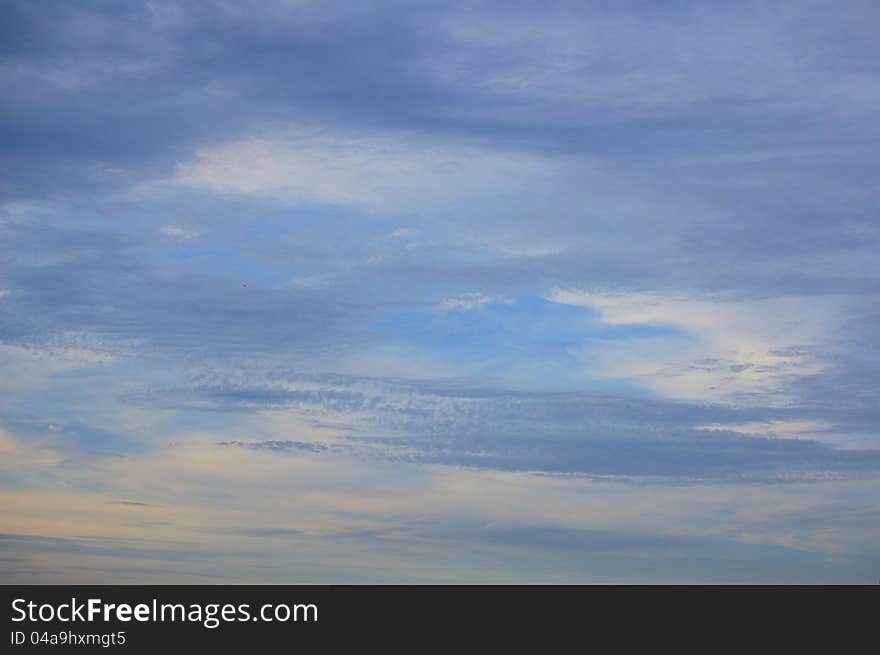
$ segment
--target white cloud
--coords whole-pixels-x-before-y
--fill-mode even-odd
[[[175,225],[165,225],[160,228],[160,233],[164,236],[169,238],[185,240],[195,238],[201,234],[199,231]]]
[[[523,155],[498,153],[463,144],[441,144],[411,137],[393,135],[367,136],[331,133],[323,130],[282,130],[274,133],[257,135],[203,149],[197,152],[195,159],[178,164],[171,183],[218,193],[272,198],[293,202],[312,202],[379,207],[424,207],[426,202],[450,201],[450,189],[454,189],[457,197],[511,184],[511,180],[538,173],[546,174],[547,163]],[[409,234],[400,229],[389,236],[400,237]]]
[[[410,237],[414,236],[418,232],[414,229],[410,228],[398,228],[388,234],[388,238],[395,239]]]
[[[0,426],[0,465],[9,472],[16,471],[20,473],[22,467],[33,467],[54,466],[61,461],[61,456],[55,451],[43,444],[18,438]]]
[[[435,307],[437,311],[446,312],[456,310],[467,310],[478,309],[489,304],[513,304],[515,300],[501,296],[492,296],[477,292],[468,292],[446,297]]]
[[[47,347],[42,349],[31,348],[7,344],[0,344],[0,371],[15,371],[15,375],[0,375],[0,391],[19,391],[40,388],[48,384],[53,377],[61,373],[106,365],[116,361],[117,356],[103,347],[99,340],[84,334],[67,333]]]
[[[315,275],[303,276],[292,278],[285,286],[292,287],[296,287],[308,289],[317,289],[326,288],[334,284],[332,279],[325,276]]]
[[[567,249],[562,246],[549,246],[545,247],[519,247],[515,248],[507,247],[502,247],[498,249],[503,253],[513,257],[545,257],[560,254]]]
[[[835,298],[798,297],[749,299],[714,296],[694,298],[659,294],[622,292],[598,292],[555,288],[546,298],[554,302],[593,308],[601,314],[601,320],[607,325],[662,325],[679,327],[685,334],[611,341],[605,342],[599,354],[585,350],[572,353],[588,360],[602,377],[632,379],[672,397],[746,400],[750,394],[769,394],[777,392],[785,381],[793,377],[818,373],[824,368],[823,358],[834,330],[843,323],[845,299]]]
[[[833,424],[824,420],[806,419],[790,420],[750,421],[739,423],[707,424],[700,429],[733,431],[748,435],[765,435],[780,438],[802,439],[807,438],[821,439],[828,442],[827,435],[833,431]]]

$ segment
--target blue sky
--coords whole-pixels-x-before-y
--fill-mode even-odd
[[[6,2],[0,42],[0,397],[0,573],[11,582],[876,582],[880,568],[880,305],[877,18],[874,2],[310,2]]]

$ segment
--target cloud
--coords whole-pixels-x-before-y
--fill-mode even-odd
[[[548,299],[558,303],[595,308],[607,325],[673,325],[694,336],[693,340],[676,339],[660,348],[656,340],[650,339],[636,345],[628,343],[604,349],[601,355],[602,374],[610,377],[637,378],[650,387],[676,397],[738,398],[742,401],[749,395],[762,394],[765,403],[768,394],[781,391],[793,377],[818,374],[827,364],[829,352],[823,347],[842,324],[847,298],[789,297],[785,298],[689,297],[639,292],[587,291],[556,289],[547,294]]]
[[[503,247],[499,249],[505,254],[515,257],[544,257],[561,254],[565,251],[565,248],[560,246],[547,246],[549,247],[515,248]]]
[[[0,458],[2,462],[1,466],[9,476],[17,475],[23,469],[30,469],[57,465],[61,460],[60,454],[45,444],[40,444],[18,438],[13,435],[7,430],[0,426]]]
[[[18,346],[0,343],[0,369],[16,371],[16,375],[0,378],[0,389],[10,392],[43,387],[57,376],[67,372],[98,367],[111,363],[115,360],[114,354],[87,335],[74,332],[64,332],[43,343],[38,347],[34,344]]]
[[[23,292],[3,300],[8,306],[0,319],[0,338],[9,346],[21,348],[42,348],[72,335],[108,354],[180,352],[246,353],[291,348],[305,351],[336,340],[333,334],[337,328],[347,332],[357,311],[342,295],[332,298],[303,287],[276,288],[255,284],[244,287],[240,278],[195,276],[163,276],[129,240],[111,233],[25,224],[0,224],[0,243],[11,252],[40,252],[36,257],[7,257],[0,266],[0,273]]]
[[[164,225],[159,230],[162,235],[169,238],[184,240],[192,239],[200,235],[199,231],[174,225]]]
[[[618,396],[599,393],[527,391],[450,383],[324,375],[309,376],[279,373],[260,380],[202,375],[186,388],[178,387],[163,394],[132,397],[135,402],[166,408],[236,412],[280,412],[303,417],[312,428],[326,431],[319,439],[227,439],[218,444],[282,454],[321,453],[414,465],[427,463],[499,471],[523,471],[629,481],[651,480],[683,485],[712,480],[730,483],[786,483],[870,477],[880,469],[880,455],[876,449],[851,450],[846,443],[834,446],[835,425],[803,420],[804,409],[767,406],[737,406]]]
[[[690,487],[631,487],[574,479],[537,478],[507,473],[489,475],[459,469],[423,470],[418,478],[380,464],[360,465],[353,471],[345,460],[326,460],[316,454],[303,461],[257,450],[223,453],[199,447],[156,454],[145,460],[117,460],[102,468],[107,488],[146,491],[156,507],[113,505],[102,501],[101,492],[75,489],[1,492],[7,514],[15,517],[18,530],[0,537],[7,579],[39,579],[49,573],[66,581],[94,579],[151,581],[198,578],[232,581],[267,581],[289,572],[289,548],[297,549],[297,577],[308,580],[485,580],[651,581],[740,579],[724,562],[749,562],[748,580],[778,581],[859,580],[871,570],[870,559],[851,538],[865,544],[876,529],[871,514],[859,509],[876,489],[873,483],[811,485],[783,491],[761,486],[701,486],[697,500]],[[846,509],[845,531],[818,542],[783,543],[795,524],[808,531],[833,506]],[[341,483],[354,472],[372,482],[369,490]],[[440,566],[430,565],[452,548],[457,558]],[[651,512],[644,512],[644,494],[651,495]],[[178,494],[179,486],[192,490],[190,494]],[[352,565],[352,553],[362,554]]]
[[[302,276],[291,279],[286,286],[302,287],[310,289],[321,289],[333,285],[333,280],[325,277],[314,275],[309,276]]]
[[[515,300],[505,297],[491,296],[478,292],[468,292],[446,297],[436,305],[435,309],[440,312],[446,312],[458,310],[471,310],[478,309],[489,304],[513,304]]]
[[[387,234],[388,238],[393,239],[397,239],[411,237],[416,235],[417,231],[412,228],[398,228]]]
[[[432,142],[422,138],[397,135],[361,135],[302,129],[297,131],[283,130],[274,134],[253,136],[198,151],[194,160],[178,163],[170,183],[217,193],[274,198],[296,203],[323,203],[387,208],[412,207],[440,200],[454,187],[459,195],[467,196],[489,187],[534,173],[539,165],[534,159],[522,155],[496,153],[472,146]]]

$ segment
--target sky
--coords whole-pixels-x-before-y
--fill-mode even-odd
[[[142,2],[1,0],[0,34],[0,583],[875,583],[880,577],[880,126],[880,9],[876,2],[576,2],[384,1]]]

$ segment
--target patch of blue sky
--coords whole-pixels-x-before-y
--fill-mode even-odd
[[[430,308],[396,312],[370,323],[366,328],[380,337],[386,352],[419,352],[434,356],[478,375],[497,380],[510,380],[512,374],[525,369],[531,371],[532,383],[568,386],[580,384],[588,388],[638,388],[634,383],[605,381],[585,384],[591,377],[585,369],[583,354],[600,351],[611,341],[655,339],[666,344],[671,339],[686,341],[694,338],[676,325],[609,325],[602,322],[598,313],[592,309],[554,303],[540,297],[526,296],[514,298],[500,297],[474,308],[444,308],[436,305]]]

